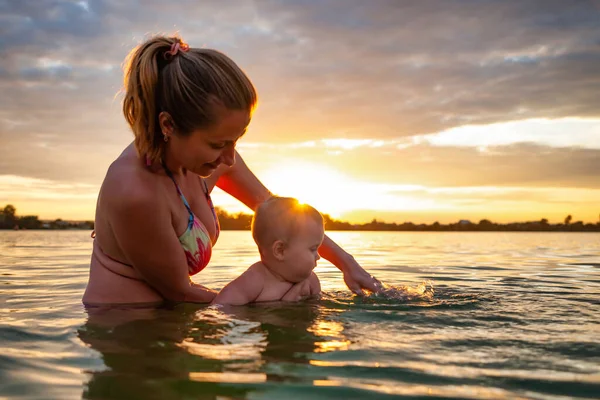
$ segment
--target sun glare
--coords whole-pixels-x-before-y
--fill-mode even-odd
[[[327,167],[314,164],[296,162],[269,171],[264,175],[263,180],[273,193],[282,196],[296,197],[301,203],[310,204],[326,212],[331,212],[337,208],[339,202],[338,195],[346,190],[350,186],[348,178],[334,170]]]
[[[300,202],[312,205],[321,211],[337,218],[347,212],[362,209],[381,210],[408,209],[423,208],[422,202],[409,196],[387,193],[385,189],[374,184],[359,182],[346,175],[327,166],[311,163],[296,161],[276,169],[272,169],[264,174],[262,180],[271,191],[277,195],[297,198]]]

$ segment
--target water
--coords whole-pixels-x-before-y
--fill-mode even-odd
[[[322,300],[289,305],[258,305],[238,308],[232,313],[200,305],[182,305],[167,309],[128,309],[87,314],[79,302],[86,283],[91,244],[88,231],[1,231],[0,236],[0,398],[39,399],[310,399],[462,398],[485,399],[512,398],[537,399],[600,398],[600,235],[595,233],[460,233],[334,232],[330,235],[354,255],[370,272],[389,285],[388,296],[355,297],[346,291],[342,278],[332,265],[321,261],[317,271],[326,294]],[[257,255],[248,232],[222,232],[212,264],[194,280],[213,288],[220,288],[256,260]]]

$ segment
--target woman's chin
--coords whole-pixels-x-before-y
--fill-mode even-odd
[[[210,176],[215,171],[217,167],[211,164],[204,164],[199,167],[193,170],[194,173],[204,178],[206,178]]]

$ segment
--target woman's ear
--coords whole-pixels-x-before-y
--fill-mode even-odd
[[[161,131],[162,134],[165,135],[169,136],[173,135],[175,129],[173,120],[169,113],[164,111],[159,114],[158,118]]]
[[[286,243],[280,240],[277,240],[273,243],[272,248],[273,256],[279,261],[283,261],[285,257]]]

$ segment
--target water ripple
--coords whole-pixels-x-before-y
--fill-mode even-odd
[[[383,293],[357,296],[346,290],[338,270],[324,261],[317,269],[324,292],[323,299],[295,304],[263,304],[227,309],[188,304],[151,309],[84,310],[79,301],[87,280],[91,241],[88,232],[29,232],[0,232],[0,360],[0,397],[21,398],[151,399],[212,398],[258,399],[335,398],[383,399],[388,398],[555,399],[596,397],[600,390],[600,236],[596,234],[547,234],[407,233],[331,232],[331,236],[348,250],[386,285]],[[257,253],[247,232],[223,232],[212,264],[194,280],[217,290],[255,261]]]

